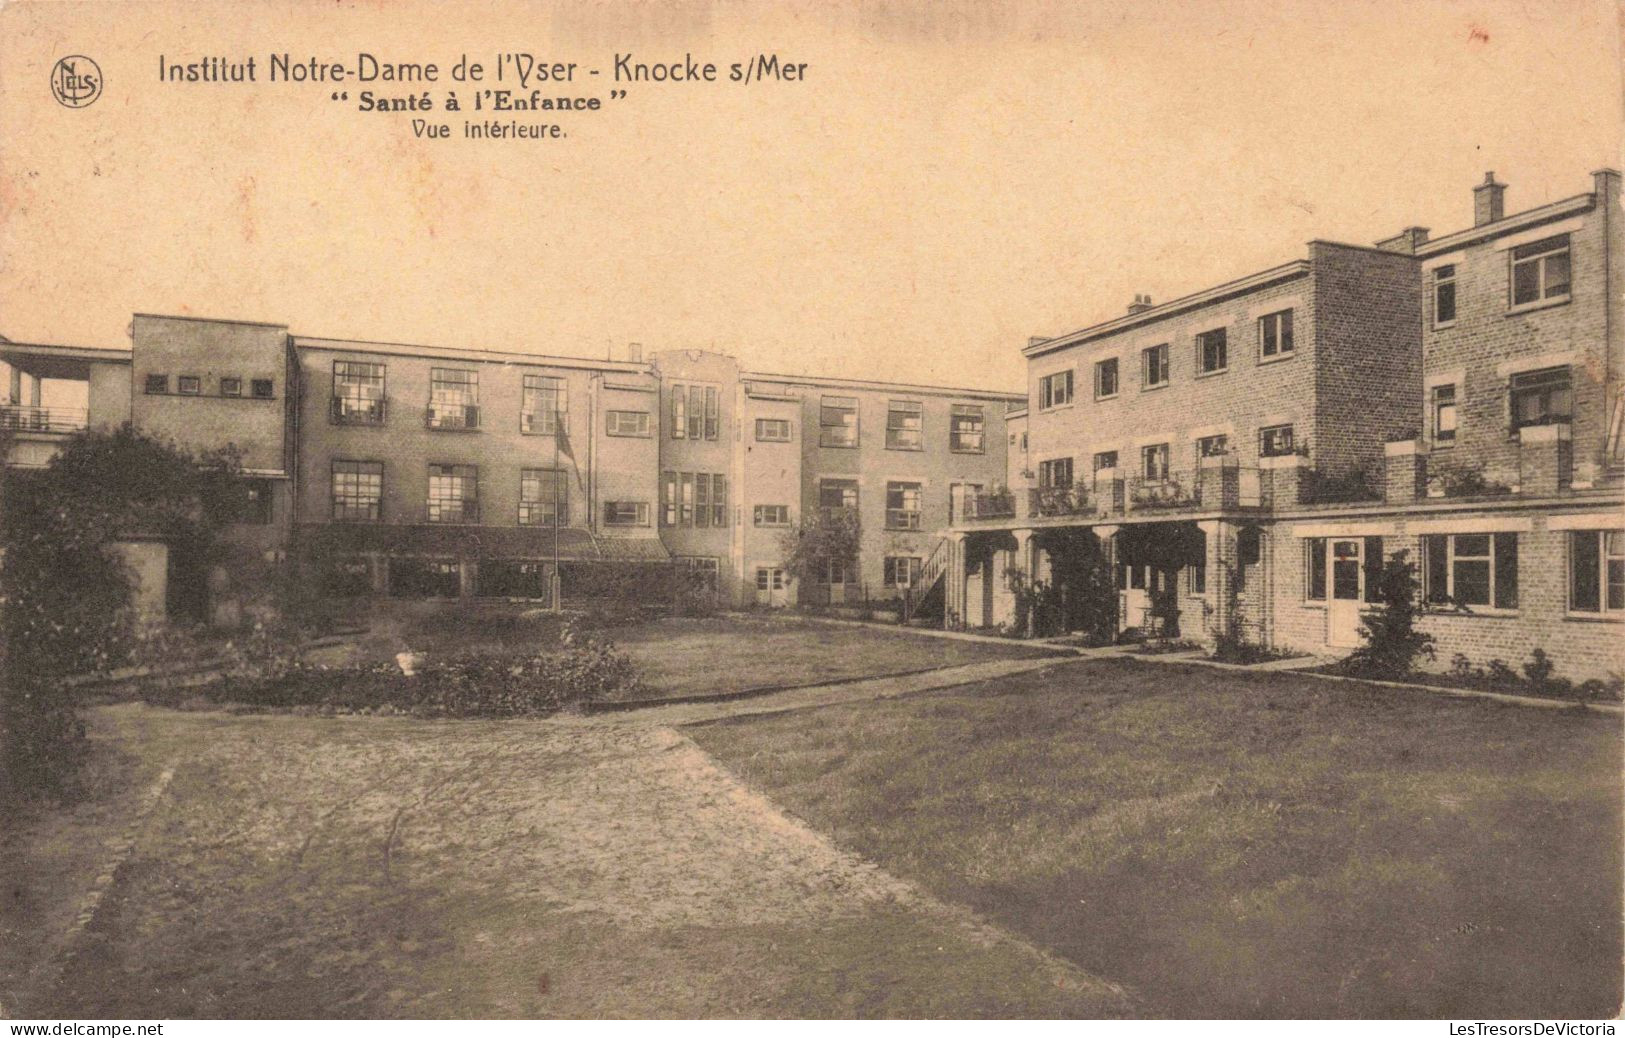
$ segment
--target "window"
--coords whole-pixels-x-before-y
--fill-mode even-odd
[[[886,432],[886,448],[898,450],[923,450],[923,405],[915,402],[893,400],[889,402]]]
[[[450,465],[430,464],[427,503],[427,521],[431,523],[475,523],[479,520],[477,494],[477,468],[472,465]]]
[[[222,377],[219,381],[219,392],[222,397],[240,397],[242,393],[242,379],[237,377]]]
[[[182,395],[201,395],[201,378],[197,376],[188,376],[182,375],[177,378],[177,392]]]
[[[1440,446],[1452,445],[1456,437],[1458,412],[1457,407],[1456,387],[1451,384],[1435,386],[1431,391],[1430,406],[1433,444]]]
[[[1221,328],[1198,334],[1196,338],[1197,368],[1199,374],[1211,374],[1227,370],[1228,365],[1226,329]]]
[[[148,374],[145,378],[143,391],[147,394],[167,394],[169,390],[168,376],[163,374]]]
[[[1570,289],[1570,256],[1568,235],[1561,235],[1517,247],[1512,250],[1511,291],[1513,307],[1549,300],[1568,298]]]
[[[381,499],[383,468],[382,462],[335,460],[332,466],[332,518],[336,521],[378,521],[381,517]]]
[[[1434,327],[1446,327],[1456,320],[1456,268],[1453,263],[1437,267],[1433,271],[1432,304]]]
[[[670,429],[672,439],[717,440],[719,435],[719,392],[717,387],[676,383],[670,385]]]
[[[720,561],[717,557],[697,556],[677,556],[673,559],[685,569],[692,579],[694,586],[708,590],[716,590],[719,584],[720,574]]]
[[[647,502],[637,501],[606,501],[604,507],[604,523],[608,526],[649,526],[649,507]]]
[[[274,381],[270,379],[252,379],[251,384],[251,396],[260,399],[270,399],[274,397]]]
[[[1168,384],[1170,380],[1170,353],[1168,344],[1162,344],[1142,350],[1142,384],[1144,388],[1157,388]]]
[[[1295,445],[1292,424],[1267,427],[1260,430],[1260,456],[1265,457],[1284,457],[1294,453]]]
[[[919,530],[921,523],[921,507],[922,489],[921,484],[909,482],[888,482],[887,487],[887,505],[886,528],[897,530]]]
[[[1196,441],[1198,458],[1222,457],[1230,453],[1227,435],[1219,434],[1202,437]]]
[[[1068,457],[1041,461],[1038,470],[1040,488],[1070,487],[1073,481],[1073,459]]]
[[[984,408],[978,405],[964,405],[956,404],[951,406],[950,427],[950,450],[955,453],[984,453]]]
[[[759,567],[756,570],[756,586],[758,591],[765,592],[771,590],[782,590],[785,586],[784,572],[781,568]]]
[[[758,527],[786,527],[790,525],[790,511],[788,505],[755,505],[753,511],[753,517],[754,525]]]
[[[1308,538],[1304,540],[1305,561],[1305,599],[1312,601],[1324,601],[1327,596],[1327,540],[1323,538]]]
[[[1513,431],[1528,426],[1566,423],[1572,418],[1572,394],[1570,374],[1568,367],[1557,367],[1513,375],[1510,384],[1510,407]]]
[[[858,402],[856,398],[831,396],[825,396],[821,398],[820,415],[820,445],[824,447],[855,447],[859,445]]]
[[[430,429],[476,429],[479,424],[478,397],[478,377],[476,372],[458,369],[432,368],[427,424]]]
[[[637,411],[611,410],[606,412],[606,432],[608,436],[627,437],[642,437],[646,438],[650,436],[650,416],[647,412]]]
[[[1569,558],[1570,580],[1569,609],[1576,612],[1599,613],[1617,613],[1625,611],[1625,531],[1608,530],[1604,531],[1571,531]]]
[[[1117,451],[1104,451],[1093,454],[1093,469],[1097,474],[1103,470],[1118,468],[1119,459]]]
[[[1116,396],[1118,392],[1119,374],[1119,365],[1117,357],[1096,362],[1094,368],[1095,396],[1097,400],[1108,399]]]
[[[521,433],[558,436],[568,430],[568,388],[564,378],[542,375],[523,375],[520,423]]]
[[[787,442],[791,440],[792,432],[791,421],[784,419],[776,419],[758,418],[755,423],[755,436],[758,441],[767,442]]]
[[[382,424],[385,419],[385,364],[348,361],[335,361],[333,365],[333,393],[330,418],[336,423],[373,425]]]
[[[1142,475],[1148,481],[1165,480],[1169,474],[1169,461],[1170,453],[1168,444],[1164,443],[1142,447]]]
[[[1072,370],[1069,369],[1041,377],[1039,381],[1039,406],[1041,410],[1048,409],[1070,404],[1073,398],[1074,383]]]
[[[918,581],[921,569],[922,558],[913,556],[888,556],[883,558],[883,586],[889,588],[906,588],[914,586]]]
[[[825,558],[821,574],[825,583],[833,585],[844,585],[847,581],[847,565],[846,560],[835,558]]]
[[[720,474],[677,472],[666,471],[662,481],[662,525],[669,527],[723,527],[727,525],[727,501],[726,478]]]
[[[566,526],[569,520],[566,471],[551,469],[522,469],[520,476],[520,494],[518,524],[522,526]]]
[[[1260,354],[1263,359],[1277,358],[1294,352],[1293,322],[1293,311],[1289,309],[1262,316],[1259,321]]]
[[[1513,533],[1425,535],[1423,539],[1425,597],[1428,602],[1509,609],[1518,608],[1517,586],[1518,572],[1517,534]]]
[[[851,480],[824,479],[820,482],[819,495],[820,510],[826,517],[838,512],[856,514],[858,507],[858,484]]]

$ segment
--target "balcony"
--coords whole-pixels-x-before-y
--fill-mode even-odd
[[[1202,503],[1201,486],[1194,472],[1171,472],[1161,477],[1137,476],[1129,481],[1129,503],[1133,511],[1179,510],[1199,507]]]
[[[1261,508],[1263,496],[1259,469],[1241,467],[1231,455],[1204,459],[1197,470],[1173,471],[1159,477],[1139,476],[1129,480],[1126,489],[1127,507],[1132,512],[1158,512],[1203,509],[1208,511]]]
[[[963,518],[967,520],[984,520],[1012,518],[1016,515],[1016,496],[1008,490],[1001,490],[966,496],[963,505]]]
[[[1086,485],[1078,483],[1029,489],[1029,516],[1034,517],[1053,517],[1092,514],[1090,495]]]
[[[60,408],[13,404],[0,405],[0,429],[28,432],[68,434],[88,427],[88,410],[80,408]]]
[[[478,502],[474,500],[457,501],[450,500],[429,503],[426,508],[426,522],[433,524],[477,524],[479,520],[479,509]]]
[[[921,512],[916,509],[904,509],[888,508],[886,515],[886,528],[890,530],[901,530],[916,531],[921,528]]]
[[[473,431],[479,428],[480,411],[478,405],[468,404],[431,404],[426,411],[426,426],[431,429],[457,431]]]
[[[330,402],[330,420],[333,424],[346,425],[375,426],[385,425],[387,418],[387,398],[361,399],[350,397],[333,397]]]

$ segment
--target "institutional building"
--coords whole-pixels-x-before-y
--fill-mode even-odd
[[[678,561],[733,604],[896,602],[921,574],[954,517],[955,503],[1002,481],[1007,468],[1005,414],[1021,397],[988,391],[742,371],[734,358],[711,351],[675,350],[606,360],[305,337],[278,324],[137,314],[127,352],[0,342],[8,379],[0,416],[13,438],[9,464],[38,468],[74,430],[125,423],[198,452],[233,446],[241,452],[245,508],[228,535],[264,559],[313,558],[330,590],[344,594],[551,599],[557,573],[567,598],[604,566]],[[787,543],[806,517],[837,512],[857,517],[861,548],[854,565],[829,564],[805,587],[785,571]],[[136,569],[149,577],[147,600],[163,601],[164,545],[129,546]]]
[[[1013,624],[1017,609],[1008,574],[1063,584],[1080,557],[1105,558],[1120,589],[1119,623],[1208,643],[1228,631],[1272,647],[1342,654],[1360,643],[1360,617],[1373,607],[1382,562],[1402,550],[1418,564],[1429,609],[1421,624],[1437,640],[1438,666],[1500,659],[1514,666],[1541,647],[1563,675],[1587,677],[1625,670],[1620,638],[1625,609],[1625,471],[1620,450],[1625,237],[1618,172],[1603,170],[1585,193],[1510,215],[1493,175],[1473,190],[1473,226],[1436,238],[1416,226],[1369,247],[1316,241],[1296,260],[1159,305],[1138,297],[1122,317],[1026,345],[1029,405],[1011,415],[1013,492],[978,496],[954,523],[942,578],[948,623],[975,628]]]

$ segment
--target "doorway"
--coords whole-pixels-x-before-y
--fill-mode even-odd
[[[1351,648],[1360,645],[1360,625],[1362,605],[1365,600],[1365,587],[1364,542],[1361,538],[1331,539],[1327,546],[1331,586],[1327,612],[1327,644],[1336,647]]]

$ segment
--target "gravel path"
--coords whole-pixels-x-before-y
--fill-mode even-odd
[[[181,760],[169,789],[70,958],[58,989],[25,1012],[123,1017],[268,1016],[660,1016],[1100,1016],[1130,1011],[1122,992],[836,847],[741,784],[678,731],[649,717],[496,723],[175,713],[136,705],[98,710],[98,731],[141,753]],[[956,670],[1033,665],[1014,660]]]

